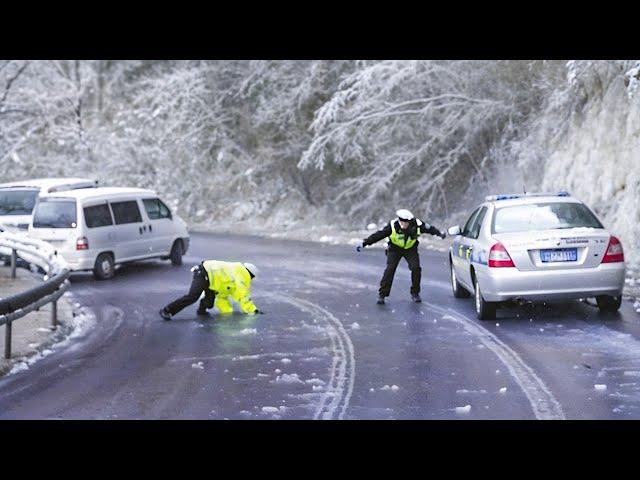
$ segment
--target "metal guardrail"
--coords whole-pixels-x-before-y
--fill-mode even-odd
[[[48,303],[52,303],[51,327],[54,331],[57,327],[57,301],[67,291],[69,284],[68,279],[70,272],[66,262],[49,243],[29,238],[24,235],[0,232],[0,253],[11,256],[11,278],[16,278],[17,256],[40,267],[46,272],[43,283],[26,291],[0,299],[0,326],[5,324],[5,346],[4,355],[7,359],[11,357],[12,322],[21,318],[31,312],[40,308]]]

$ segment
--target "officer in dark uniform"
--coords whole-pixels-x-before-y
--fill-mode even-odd
[[[444,239],[447,235],[435,227],[415,218],[409,210],[401,209],[396,212],[397,218],[389,222],[385,227],[366,238],[356,248],[359,253],[365,247],[373,244],[385,238],[389,238],[386,254],[387,258],[387,265],[380,283],[379,295],[377,304],[385,304],[385,297],[389,296],[395,272],[402,257],[407,261],[411,274],[412,285],[410,291],[412,300],[417,303],[421,302],[420,292],[421,270],[418,248],[418,238],[423,232],[438,236]]]

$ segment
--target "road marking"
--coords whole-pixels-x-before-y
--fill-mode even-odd
[[[547,386],[523,360],[520,356],[490,331],[457,312],[452,308],[444,309],[428,302],[424,302],[428,307],[443,315],[443,318],[459,323],[469,333],[477,337],[485,347],[489,349],[501,360],[526,396],[533,410],[536,419],[547,420],[565,420],[565,415],[560,404],[555,398]]]
[[[269,294],[268,296],[277,298],[311,314],[320,319],[325,320],[329,327],[328,332],[333,352],[330,379],[314,415],[314,419],[343,419],[353,392],[355,377],[355,357],[354,348],[350,338],[341,321],[328,311],[315,303],[295,297],[278,294]]]

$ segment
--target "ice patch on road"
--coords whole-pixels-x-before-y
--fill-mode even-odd
[[[384,386],[380,388],[380,390],[387,391],[394,391],[394,392],[399,390],[399,387],[396,385],[395,384],[390,386],[385,384]]]
[[[200,369],[204,370],[204,366],[202,361],[196,363],[194,363],[190,366],[194,369]]]
[[[460,407],[456,407],[455,410],[456,414],[465,415],[470,413],[471,409],[471,405],[465,405],[467,406]]]
[[[360,329],[360,325],[356,322],[354,322],[351,324],[351,328],[354,329]]]

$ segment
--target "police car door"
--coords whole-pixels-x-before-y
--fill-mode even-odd
[[[477,208],[469,217],[460,235],[458,236],[453,244],[452,253],[452,260],[455,266],[458,279],[464,286],[473,291],[473,287],[471,286],[470,269],[470,258],[472,247],[472,240],[470,236],[474,222],[481,208]]]
[[[487,212],[487,207],[481,207],[473,221],[468,234],[469,245],[467,251],[467,258],[468,264],[467,269],[470,275],[471,267],[474,263],[478,263],[484,261],[486,264],[486,259],[480,257],[481,246],[478,239],[480,234],[481,227]],[[469,280],[471,282],[470,277]]]

